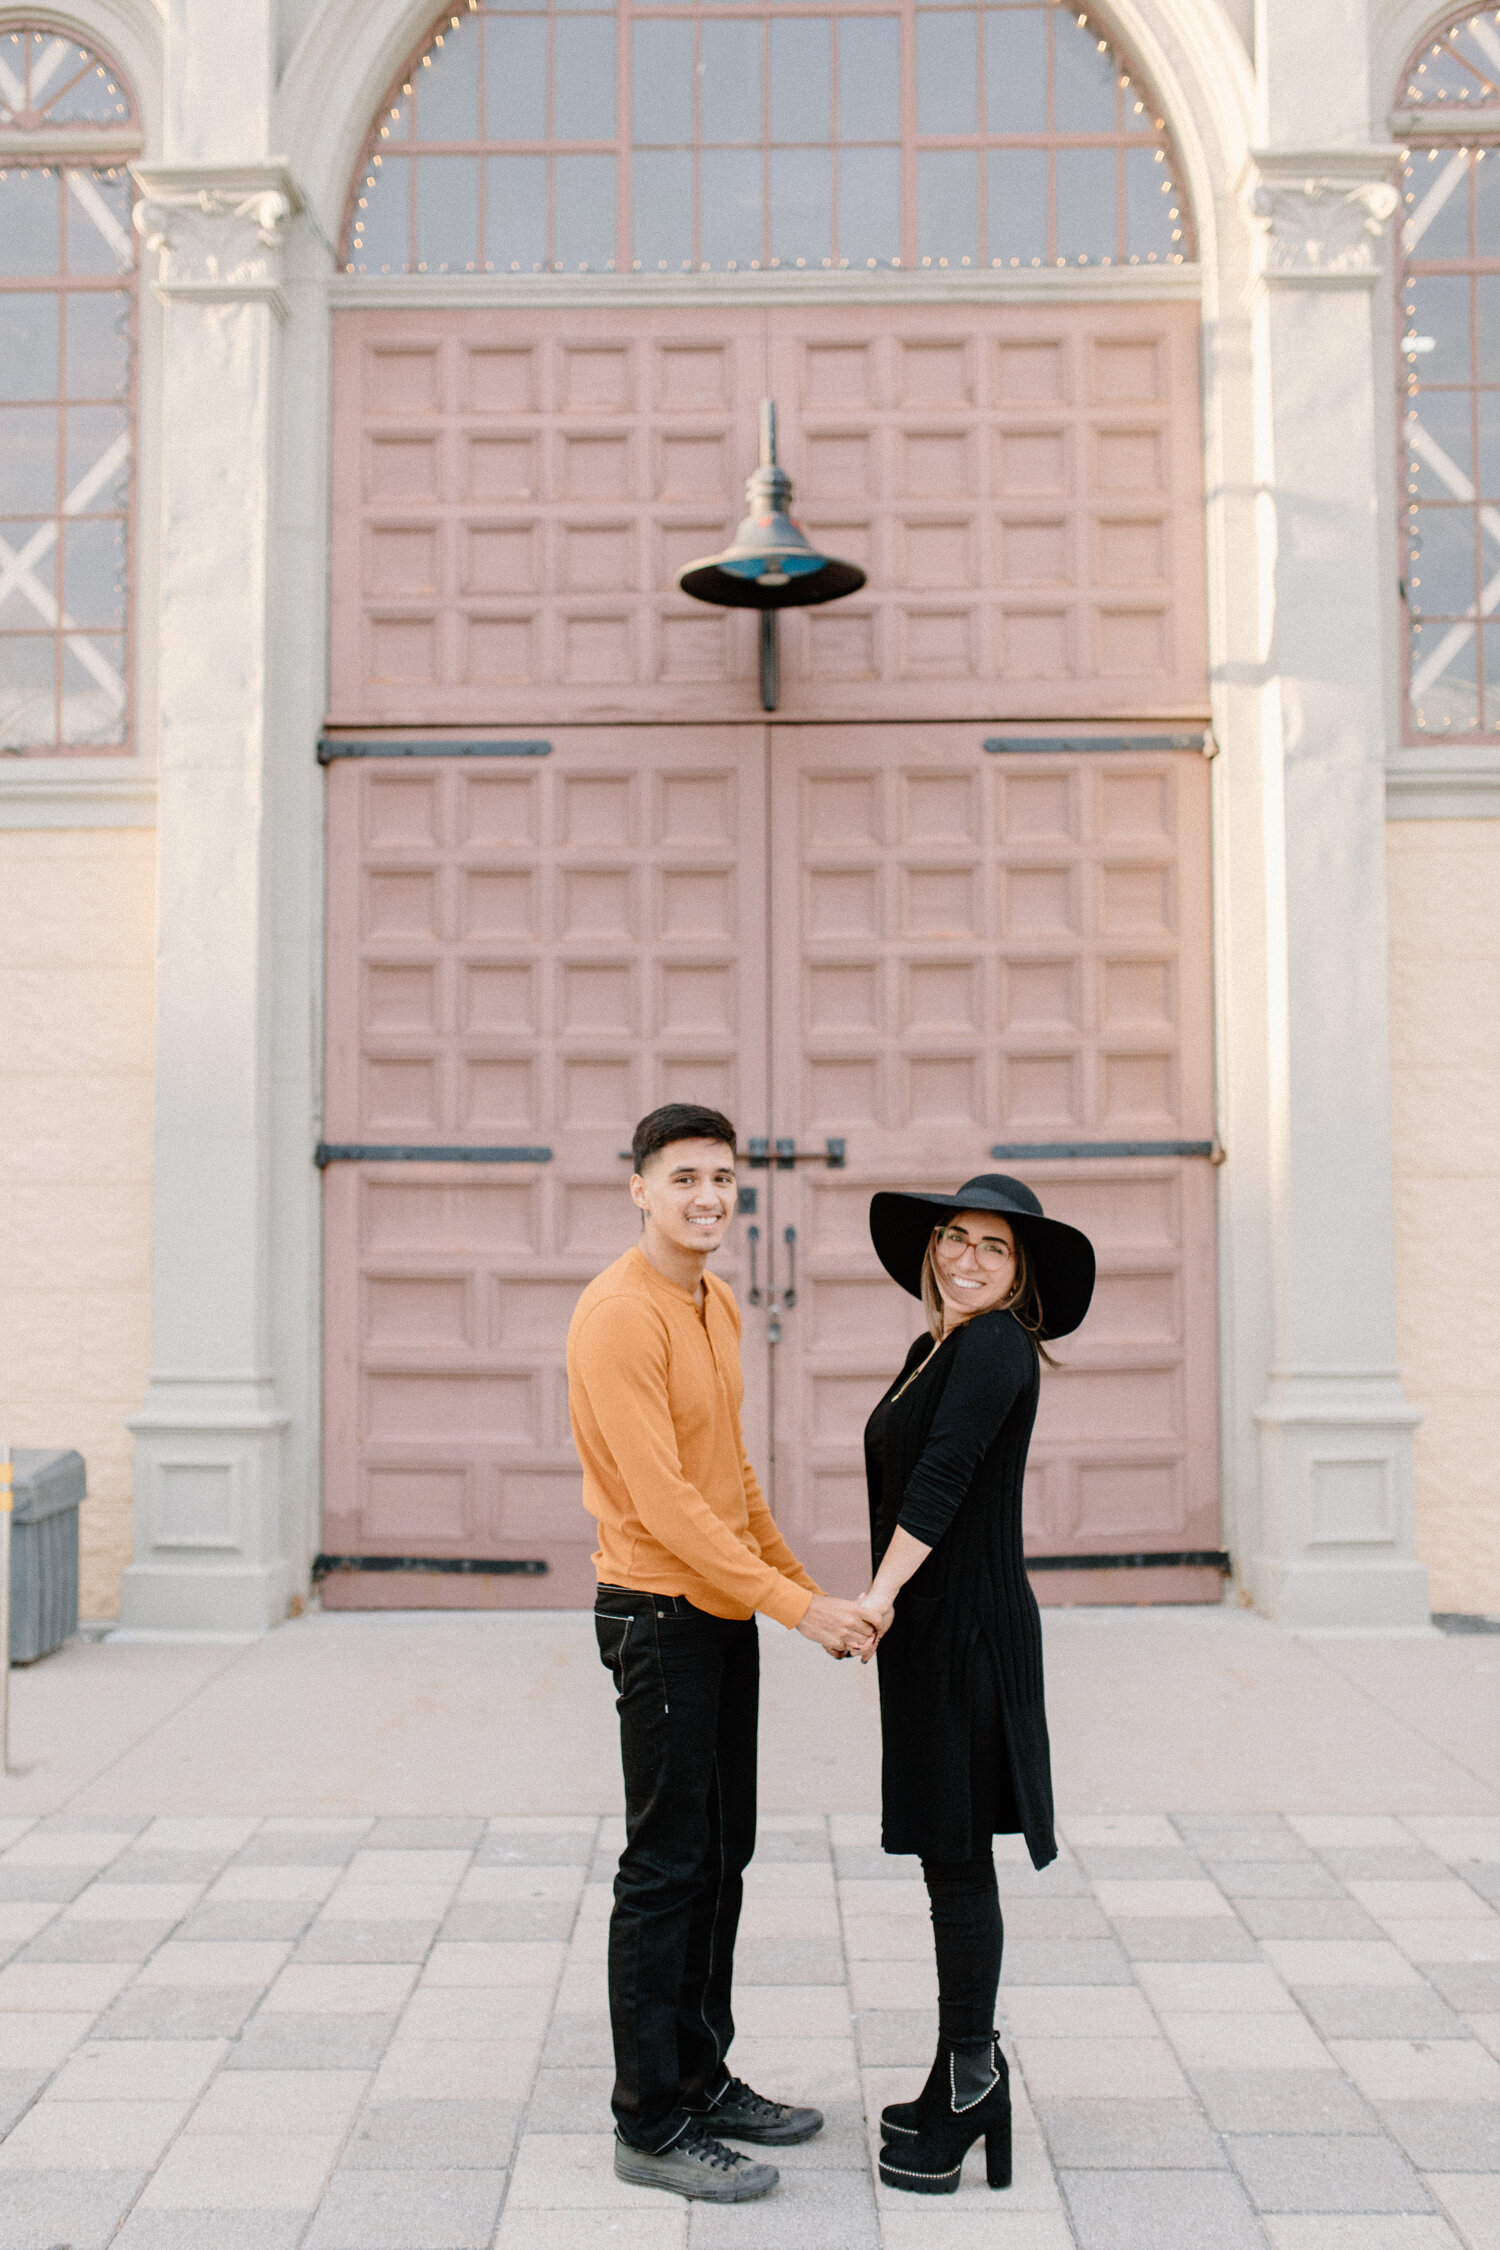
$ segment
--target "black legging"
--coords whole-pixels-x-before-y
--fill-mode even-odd
[[[958,2046],[987,2045],[993,2030],[1003,1947],[1003,1925],[993,1859],[988,1853],[963,1861],[921,1860],[923,1875],[928,1890],[934,1932],[939,1992],[939,2035],[944,2042]]]

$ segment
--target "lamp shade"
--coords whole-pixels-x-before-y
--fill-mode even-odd
[[[718,606],[771,610],[822,604],[857,591],[865,582],[865,572],[856,565],[819,553],[789,514],[793,488],[788,474],[775,462],[774,407],[763,411],[762,461],[746,482],[747,513],[728,548],[715,556],[691,562],[677,573],[677,586],[691,597]]]

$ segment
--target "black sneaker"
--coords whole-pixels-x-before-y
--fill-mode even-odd
[[[723,2203],[745,2202],[766,2194],[780,2179],[775,2167],[753,2161],[721,2145],[693,2117],[676,2141],[659,2153],[631,2147],[616,2136],[614,2151],[614,2176],[629,2183],[665,2189],[693,2199]]]
[[[693,2114],[710,2126],[715,2134],[760,2145],[788,2146],[807,2141],[823,2128],[824,2118],[819,2110],[777,2103],[757,2094],[742,2081],[731,2077],[719,2094]]]

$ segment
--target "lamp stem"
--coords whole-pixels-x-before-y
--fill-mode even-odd
[[[760,403],[760,466],[773,467],[777,465],[777,422],[775,400],[763,399]]]
[[[762,708],[768,712],[776,711],[779,700],[779,654],[778,613],[772,609],[759,610],[759,683]]]

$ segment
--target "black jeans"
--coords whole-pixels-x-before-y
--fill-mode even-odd
[[[1003,1946],[1003,1926],[993,1857],[989,1854],[956,1863],[923,1858],[922,1872],[928,1890],[934,1933],[939,1989],[939,2035],[944,2042],[957,2047],[987,2045],[993,2029]]]
[[[620,1721],[627,1839],[615,1879],[608,1976],[616,2077],[612,2105],[620,2137],[641,2149],[662,2150],[680,2135],[687,2112],[719,2094],[726,2080],[725,2056],[733,2037],[731,1994],[734,1946],[742,1901],[742,1876],[755,1844],[759,1652],[756,1622],[717,1619],[684,1599],[601,1586],[596,1601],[596,1629],[602,1660],[614,1677]]]

